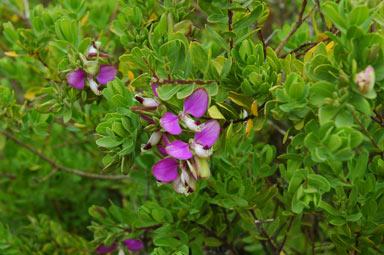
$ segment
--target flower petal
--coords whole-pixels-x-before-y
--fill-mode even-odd
[[[181,141],[180,140],[176,140],[166,146],[166,152],[171,156],[178,159],[183,160],[189,159],[193,157],[193,153],[191,152],[189,148],[189,144]]]
[[[66,78],[68,83],[68,84],[77,89],[81,89],[84,88],[84,84],[86,75],[84,71],[80,69],[77,69],[67,74]]]
[[[155,97],[159,97],[157,92],[156,89],[160,86],[158,85],[152,85],[152,87]]]
[[[167,112],[160,120],[160,123],[163,128],[169,133],[175,135],[181,134],[182,130],[179,124],[178,116],[175,115],[171,113]]]
[[[194,158],[195,160],[196,171],[197,171],[198,178],[203,179],[208,179],[210,176],[210,170],[208,162],[208,160],[206,159],[195,156]]]
[[[97,247],[96,252],[97,253],[108,253],[112,252],[116,249],[117,245],[117,242],[115,242],[109,247],[107,247],[103,244]]]
[[[178,166],[178,162],[175,159],[171,158],[167,158],[162,160],[161,160],[154,165],[152,169],[152,172],[154,176],[158,181],[163,182],[170,182],[176,179],[178,175],[178,171],[177,170]]]
[[[144,147],[143,149],[146,150],[152,149],[151,148],[159,143],[162,137],[162,133],[159,131],[154,131],[150,137],[148,142],[147,143]]]
[[[157,148],[161,155],[165,157],[168,156],[168,155],[164,146],[159,144],[158,143]]]
[[[205,88],[198,88],[189,96],[185,99],[184,104],[184,110],[183,108],[184,113],[187,113],[191,115],[196,118],[198,118],[202,117],[205,113],[207,109],[209,101],[209,97],[208,93]]]
[[[219,136],[220,132],[220,125],[218,121],[216,120],[209,120],[203,124],[203,129],[200,133],[196,133],[194,139],[194,141],[204,146],[206,146],[210,147],[215,143]]]
[[[142,241],[138,239],[125,239],[123,242],[126,247],[129,251],[137,251],[143,248],[143,246],[144,246]]]
[[[99,73],[97,77],[97,81],[101,84],[105,84],[113,80],[117,74],[117,70],[114,66],[110,65],[102,65],[101,64]]]
[[[91,89],[96,95],[100,96],[102,93],[102,88],[92,79],[88,78],[88,83]]]
[[[152,124],[156,123],[150,118],[144,115],[140,114],[139,115],[140,117],[145,120]]]

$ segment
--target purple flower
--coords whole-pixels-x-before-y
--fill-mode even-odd
[[[97,83],[104,85],[111,81],[116,77],[117,73],[117,69],[112,65],[99,65],[96,60],[92,61],[88,61],[84,55],[79,54],[81,59],[83,63],[83,69],[77,69],[67,74],[66,78],[69,85],[70,85],[76,89],[83,89],[86,82],[92,90],[96,95],[101,95],[102,88]],[[88,51],[88,56],[98,55],[98,47],[100,46],[100,42],[93,42]],[[98,83],[94,81],[95,77]]]
[[[123,242],[126,247],[129,251],[137,251],[143,248],[143,246],[144,246],[142,241],[138,239],[125,239]]]
[[[175,180],[178,176],[178,165],[179,165],[178,161],[172,158],[166,158],[161,160],[155,164],[154,165],[152,169],[152,172],[154,176],[158,181],[162,182],[169,183]]]
[[[137,251],[143,248],[143,246],[144,246],[142,241],[138,239],[125,239],[123,242],[123,243],[129,251]],[[118,243],[116,242],[115,242],[109,247],[107,247],[103,244],[97,247],[96,249],[96,253],[109,253],[115,251],[117,247]]]
[[[107,247],[103,244],[97,247],[96,252],[99,253],[108,253],[113,252],[116,248],[118,244],[119,243],[115,242],[109,247]]]
[[[179,166],[181,170],[181,174],[173,181],[173,186],[175,191],[178,193],[187,195],[195,191],[196,187],[196,179],[193,177],[191,175],[187,170],[184,162],[181,162]]]
[[[207,110],[209,102],[209,97],[208,93],[205,88],[198,88],[189,96],[185,99],[184,103],[183,112],[177,116],[171,113],[167,112],[160,120],[161,125],[168,133],[176,135],[181,133],[181,128],[179,124],[179,119],[181,119],[187,127],[191,130],[195,132],[201,132],[201,127],[198,122],[188,117],[187,114],[189,114],[196,118],[200,118],[204,115]]]
[[[362,94],[366,94],[370,92],[374,88],[375,80],[375,72],[373,67],[372,66],[368,66],[366,69],[356,74],[355,79],[357,86]]]
[[[145,146],[144,145],[143,150],[147,150],[150,149],[159,143],[161,139],[162,135],[163,134],[159,131],[154,131],[149,139],[149,140]]]
[[[192,148],[197,156],[204,158],[210,157],[212,153],[211,146],[215,143],[219,136],[220,132],[220,123],[216,120],[210,120],[203,124],[202,125],[202,132],[196,133],[194,139],[188,144],[179,140],[173,142],[166,146],[166,150],[169,155],[177,159],[184,160],[189,159],[193,157],[193,153],[191,152],[190,148]]]

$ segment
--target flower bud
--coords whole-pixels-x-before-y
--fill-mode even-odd
[[[370,92],[374,88],[375,78],[375,74],[374,70],[372,66],[368,66],[365,70],[358,73],[355,77],[355,81],[357,85],[357,86],[362,94],[366,94]]]
[[[88,84],[91,89],[96,95],[100,96],[102,93],[102,88],[100,87],[99,86],[93,79],[89,78],[86,80],[88,80]]]
[[[143,150],[146,150],[151,149],[151,148],[159,143],[162,137],[162,133],[160,131],[157,131],[153,132],[148,142],[143,148]]]
[[[180,118],[184,123],[187,127],[189,129],[193,131],[194,132],[200,132],[202,130],[203,126],[198,122],[188,117],[183,112],[181,115],[180,113]]]
[[[191,141],[190,144],[191,147],[194,151],[197,156],[201,158],[209,158],[212,154],[212,149],[207,146],[204,146],[193,141]]]
[[[97,61],[87,61],[83,64],[84,70],[85,72],[93,76],[97,76],[96,75],[99,71],[99,65]]]
[[[161,104],[156,100],[151,98],[144,98],[139,96],[135,96],[135,99],[142,104],[144,105],[142,106],[153,107],[157,107]]]

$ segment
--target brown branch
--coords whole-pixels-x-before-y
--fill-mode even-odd
[[[273,252],[274,253],[276,253],[277,249],[274,244],[273,244],[271,239],[267,232],[265,230],[263,226],[263,224],[259,224],[259,228],[261,231],[263,235],[267,240],[267,241]],[[255,220],[255,222],[259,221],[253,209],[250,210],[250,211],[252,215]],[[265,246],[262,243],[263,247]]]
[[[64,172],[70,173],[85,177],[86,178],[98,179],[102,179],[107,180],[107,179],[112,180],[129,179],[130,177],[129,176],[121,175],[102,175],[86,172],[80,170],[68,168],[64,166],[59,165],[55,162],[39,152],[33,148],[29,145],[18,139],[12,135],[2,130],[0,130],[0,134],[4,135],[8,138],[12,140],[30,151],[42,159],[47,162],[53,167]]]
[[[317,8],[319,12],[322,22],[323,29],[326,30],[326,28],[327,28],[325,19],[324,15],[321,10],[320,0],[319,2],[319,0],[315,0],[315,4],[317,5]]]
[[[303,18],[304,13],[308,0],[303,0],[302,6],[298,17],[294,26],[288,35],[283,40],[278,46],[276,50],[275,51],[277,55],[278,55],[285,45],[297,30],[305,20],[308,17]]]
[[[286,233],[284,237],[283,241],[280,246],[277,253],[275,254],[279,255],[282,250],[287,240],[287,238],[289,234],[290,229],[291,229],[294,218],[295,217],[291,217],[288,227],[286,231]]]
[[[295,49],[287,53],[282,55],[281,57],[280,55],[280,58],[284,58],[288,55],[294,53],[295,53],[306,47],[311,46],[305,50],[305,53],[312,48],[318,44],[322,42],[325,42],[330,40],[330,38],[328,38],[320,41],[314,42],[308,42],[301,45]],[[302,55],[302,53],[301,53],[298,55],[296,56]]]
[[[232,27],[233,11],[230,9],[227,10],[228,18],[228,31],[230,32],[232,31]],[[232,50],[234,42],[232,36],[230,39],[230,49]],[[228,1],[232,4],[233,1],[231,0]]]
[[[352,114],[355,121],[360,127],[365,135],[366,135],[374,146],[375,147],[382,153],[380,148],[378,144],[377,144],[369,133],[365,126],[362,123],[357,117],[354,111],[352,111]]]
[[[153,84],[161,85],[174,84],[186,85],[190,84],[207,85],[215,82],[218,83],[219,83],[219,81],[211,80],[207,81],[195,80],[190,80],[172,79],[164,79],[160,78],[154,81],[153,80]]]
[[[207,234],[213,237],[214,237],[220,241],[231,251],[233,255],[238,255],[238,253],[234,247],[229,243],[228,244],[227,240],[219,236],[213,231],[207,227],[198,223],[195,221],[191,221],[191,223],[195,224],[197,226],[205,231],[206,231]]]
[[[263,46],[263,49],[264,61],[267,57],[266,44],[262,33],[261,30],[261,29],[256,33],[258,33],[258,37],[260,41],[261,41]]]

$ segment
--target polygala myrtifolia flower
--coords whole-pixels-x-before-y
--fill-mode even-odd
[[[181,193],[188,194],[194,191],[196,186],[196,180],[209,178],[210,172],[208,160],[212,153],[212,147],[218,138],[220,133],[220,125],[218,121],[212,119],[202,123],[191,118],[190,115],[196,118],[200,118],[206,113],[209,102],[209,95],[205,88],[198,88],[189,96],[185,99],[182,112],[177,115],[167,111],[164,105],[160,106],[164,108],[155,112],[161,104],[155,99],[139,97],[139,96],[134,97],[144,106],[138,106],[131,109],[142,113],[147,112],[147,116],[141,116],[151,124],[144,129],[153,131],[147,144],[143,145],[142,149],[147,150],[156,146],[163,158],[153,166],[152,173],[157,180],[162,183],[172,183],[176,192]],[[194,131],[194,136],[186,142],[182,140],[190,134],[190,131],[183,135],[183,128]],[[163,116],[159,119],[155,117],[156,113],[162,115],[160,112],[164,112]]]
[[[366,69],[356,74],[355,79],[357,86],[362,94],[366,94],[370,92],[371,92],[374,87],[375,79],[375,74],[374,69],[372,66],[368,66]]]
[[[142,241],[138,239],[126,239],[121,243],[130,251],[137,251],[143,248],[143,246],[144,246]],[[115,251],[118,245],[118,242],[114,242],[110,247],[107,247],[103,244],[97,247],[95,252],[101,254],[108,253]],[[121,246],[119,250],[119,255],[124,253],[123,247]]]
[[[194,120],[187,116],[187,114],[191,115],[196,118],[201,118],[205,113],[207,109],[209,101],[209,97],[208,93],[205,88],[198,88],[189,96],[185,99],[184,104],[183,110],[178,116],[169,112],[168,112],[160,119],[160,123],[163,128],[169,133],[175,135],[181,134],[182,130],[179,124],[179,120],[183,121],[184,124],[191,130],[195,132],[200,132],[203,126],[199,122]]]
[[[96,95],[101,95],[102,87],[98,86],[100,84],[104,85],[111,81],[116,77],[117,73],[117,69],[112,65],[99,65],[98,60],[99,55],[98,50],[98,44],[94,42],[88,50],[88,56],[92,57],[96,55],[96,60],[87,60],[86,57],[81,54],[80,53],[80,57],[83,63],[83,68],[77,69],[67,74],[66,78],[69,85],[70,85],[76,89],[83,89],[86,83]],[[95,76],[98,83],[95,82]]]

